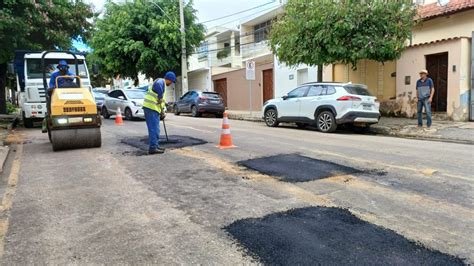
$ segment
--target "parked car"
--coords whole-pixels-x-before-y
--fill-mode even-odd
[[[105,98],[107,95],[107,91],[106,91],[99,89],[93,89],[92,91],[94,96],[97,107],[97,110],[100,112],[104,103],[105,99]]]
[[[120,89],[109,92],[105,99],[101,112],[102,116],[107,119],[112,115],[116,115],[118,107],[127,120],[131,120],[135,118],[144,118],[143,103],[146,92],[142,90],[132,89]]]
[[[264,119],[267,126],[272,127],[278,126],[280,122],[288,122],[295,123],[300,127],[315,124],[320,131],[326,133],[333,132],[337,129],[338,125],[349,124],[360,127],[367,128],[372,124],[379,123],[380,115],[379,109],[380,105],[376,97],[370,95],[366,85],[347,83],[308,83],[299,86],[281,98],[273,99],[266,102],[263,107],[264,113]]]
[[[177,101],[175,103],[173,107],[174,113],[175,115],[179,115],[181,113],[191,113],[193,117],[198,117],[205,113],[210,113],[215,114],[216,117],[222,118],[225,110],[224,102],[221,96],[216,92],[206,92],[195,90],[191,90],[185,94]]]

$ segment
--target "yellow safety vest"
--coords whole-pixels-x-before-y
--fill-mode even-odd
[[[166,104],[165,98],[165,94],[163,92],[163,98],[160,105],[158,98],[158,94],[153,91],[153,85],[154,84],[150,85],[146,94],[145,95],[144,100],[143,107],[146,108],[153,110],[159,113],[165,108]]]

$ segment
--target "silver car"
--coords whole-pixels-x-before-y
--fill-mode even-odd
[[[109,92],[105,98],[102,108],[101,113],[104,118],[108,119],[112,115],[116,115],[118,110],[124,115],[125,119],[129,120],[133,120],[135,118],[144,118],[143,104],[144,98],[146,91],[135,89],[117,89]]]

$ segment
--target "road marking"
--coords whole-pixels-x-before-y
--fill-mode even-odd
[[[2,218],[0,220],[0,260],[3,256],[4,252],[5,241],[5,237],[8,231],[9,225],[10,210],[11,210],[13,198],[15,194],[17,186],[19,173],[21,164],[21,159],[23,151],[23,144],[17,141],[16,153],[12,165],[8,179],[7,187],[3,196],[0,207],[0,213],[2,214]]]

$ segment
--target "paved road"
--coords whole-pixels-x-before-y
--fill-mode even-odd
[[[46,136],[37,130],[20,130],[15,137],[19,143],[6,165],[10,170],[3,173],[0,190],[3,195],[0,219],[0,252],[3,264],[127,263],[194,264],[293,263],[352,264],[453,264],[474,262],[474,202],[473,147],[469,145],[411,140],[349,133],[322,134],[313,130],[301,130],[291,127],[269,128],[260,123],[230,121],[236,149],[220,150],[215,147],[219,139],[221,119],[178,116],[167,117],[168,132],[173,140],[178,136],[191,137],[207,143],[178,149],[168,149],[164,155],[142,156],[140,140],[147,136],[144,121],[126,121],[124,126],[115,126],[112,119],[105,121],[103,128],[103,147],[99,149],[75,150],[53,153]]]

